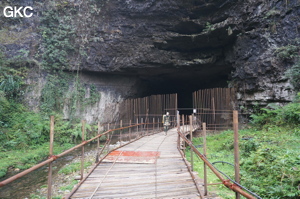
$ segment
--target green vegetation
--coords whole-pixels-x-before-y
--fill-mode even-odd
[[[280,108],[276,106],[271,105],[269,109],[264,108],[258,113],[252,116],[252,121],[253,127],[239,131],[240,137],[239,143],[240,151],[241,177],[241,184],[262,197],[271,199],[280,198],[299,198],[300,194],[299,185],[300,187],[300,150],[299,146],[300,140],[300,107],[299,100]],[[211,162],[222,161],[228,162],[233,164],[234,160],[233,153],[233,131],[224,131],[217,135],[211,135],[207,137],[208,158]],[[218,163],[214,165],[233,179],[234,179],[234,169],[231,165]],[[218,185],[218,194],[225,198],[233,198],[235,195],[222,185]],[[201,160],[196,162],[195,169],[199,174],[203,179],[203,164]],[[208,177],[208,183],[214,183],[219,182],[218,178],[210,171]],[[193,141],[196,146],[202,144],[202,138],[195,138]],[[190,152],[187,150],[187,157],[190,158]],[[210,185],[209,190],[213,191]]]
[[[78,184],[78,181],[77,180],[73,180],[69,185],[64,186],[59,189],[63,191],[70,190],[71,191],[73,189],[74,185]]]
[[[65,2],[50,1],[44,3],[47,5],[48,9],[44,11],[41,20],[40,33],[42,37],[42,43],[39,50],[42,56],[44,69],[51,71],[66,69],[78,71],[83,59],[87,57],[88,46],[87,44],[97,38],[95,31],[97,27],[95,20],[97,17],[97,20],[101,19],[100,14],[101,8],[107,1],[87,0],[77,4],[65,1]],[[36,56],[40,56],[38,53]]]
[[[43,13],[43,17],[41,19],[41,25],[42,23],[41,29],[43,41],[42,45],[43,47],[43,53],[42,55],[44,68],[52,70],[52,69],[61,70],[67,68],[69,64],[70,58],[75,52],[76,45],[74,45],[75,29],[74,25],[72,24],[72,20],[71,16],[65,15],[59,15],[66,10],[62,8],[56,10],[52,9],[48,11]],[[70,10],[70,15],[76,10]]]
[[[288,70],[286,71],[285,76],[289,78],[291,83],[295,89],[296,91],[300,91],[300,60]]]
[[[49,115],[55,115],[55,143],[62,148],[69,148],[75,143],[79,142],[81,138],[81,125],[76,115],[79,111],[83,111],[86,107],[94,104],[100,100],[100,95],[95,86],[81,83],[78,72],[81,59],[85,56],[84,52],[86,49],[84,41],[90,30],[89,26],[95,24],[87,21],[90,15],[98,15],[100,11],[97,7],[98,1],[90,0],[88,2],[84,2],[85,10],[90,8],[85,6],[93,6],[88,16],[80,16],[78,7],[65,2],[61,4],[51,1],[46,3],[49,8],[43,14],[41,18],[41,26],[40,31],[42,38],[41,44],[38,51],[35,56],[38,60],[42,59],[42,64],[29,57],[29,50],[21,49],[14,57],[7,59],[0,49],[0,153],[0,177],[5,175],[9,167],[21,169],[26,169],[45,158],[48,154],[49,130]],[[47,78],[46,83],[42,90],[40,102],[40,112],[36,113],[31,111],[22,104],[22,99],[26,86],[23,79],[27,76],[28,67],[33,61],[39,68],[47,71]],[[29,33],[31,30],[27,29],[17,34],[16,39],[3,42],[9,37],[8,33],[9,29],[0,29],[0,41],[5,44],[16,42],[23,38],[25,33]],[[63,121],[62,110],[65,105],[69,106],[70,121]],[[87,124],[87,128],[86,139],[94,136],[92,133],[95,128]],[[75,73],[67,73],[62,71],[65,69],[75,70]],[[80,57],[73,64],[70,61],[72,57]]]
[[[266,14],[264,18],[266,19],[271,17],[280,15],[280,10],[272,9],[270,10],[266,13]]]
[[[300,46],[299,48],[300,42],[300,40],[298,39],[294,39],[296,40],[291,41],[288,45],[280,47],[275,50],[275,53],[278,58],[282,60],[289,60],[300,57],[299,56],[299,52]]]
[[[54,112],[62,113],[63,106],[69,106],[69,115],[71,120],[77,120],[80,118],[76,118],[76,112],[83,111],[86,107],[94,104],[100,100],[100,94],[96,89],[95,85],[89,85],[81,83],[79,79],[78,75],[71,74],[67,74],[61,71],[54,74],[49,74],[47,78],[47,84],[43,87],[42,91],[40,108],[43,113],[50,114]],[[73,85],[69,85],[69,82],[73,82]],[[87,90],[89,90],[89,96],[87,96]]]
[[[81,139],[81,123],[77,120],[64,121],[62,115],[58,112],[62,109],[63,101],[65,100],[63,91],[67,90],[69,86],[67,81],[59,80],[59,72],[57,76],[49,75],[49,80],[42,92],[41,112],[37,113],[28,110],[21,102],[21,98],[23,94],[24,86],[23,79],[26,74],[26,69],[22,68],[14,68],[9,66],[8,62],[0,52],[0,139],[0,177],[5,175],[9,167],[21,169],[27,169],[48,156],[49,134],[49,114],[55,115],[55,142],[57,150],[56,154],[65,149],[69,148],[75,143]],[[83,85],[79,85],[82,91],[80,101],[82,104],[89,105],[98,101],[100,97],[94,86],[90,86],[90,98],[84,99],[85,91]],[[87,124],[87,128],[86,139],[94,136],[92,132],[95,127]],[[72,99],[77,99],[73,93]]]
[[[75,163],[71,163],[71,164],[66,166],[59,171],[58,173],[62,173],[66,175],[79,171],[80,171],[81,167],[81,162],[73,162]],[[88,168],[87,167],[92,165],[92,162],[88,161],[85,161],[84,166],[84,168]]]
[[[17,169],[24,170],[22,169],[27,169],[33,166],[39,162],[43,159],[47,158],[47,157],[49,153],[49,143],[45,143],[40,145],[32,147],[24,148],[12,151],[11,150],[1,151],[0,160],[0,177],[2,177],[6,175],[7,171],[8,168]],[[54,154],[58,154],[67,149],[72,147],[74,145],[68,144],[66,144],[62,145],[58,143],[55,143],[54,148]]]
[[[204,30],[202,31],[207,32],[209,32],[207,33],[214,31],[215,29],[214,24],[212,24],[208,22],[206,22],[206,26]]]
[[[291,41],[291,43],[285,46],[283,46],[277,49],[276,50],[275,52],[277,57],[282,61],[293,61],[295,64],[289,69],[285,72],[285,76],[290,80],[290,82],[293,86],[296,91],[300,91],[300,58],[299,53],[300,47],[300,40],[298,39],[294,39],[296,40]]]

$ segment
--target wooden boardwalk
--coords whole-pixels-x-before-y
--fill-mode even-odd
[[[151,198],[198,198],[200,197],[195,184],[180,153],[177,148],[177,141],[178,137],[176,129],[170,129],[166,137],[163,132],[149,136],[144,137],[128,145],[118,149],[119,153],[113,158],[117,162],[104,162],[97,166],[97,167],[70,198]],[[138,157],[125,157],[129,150],[135,154],[142,154]],[[200,179],[197,179],[197,180],[200,185]]]

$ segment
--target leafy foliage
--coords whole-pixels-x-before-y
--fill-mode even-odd
[[[206,22],[206,26],[204,30],[202,31],[207,32],[209,32],[207,33],[214,31],[215,29],[214,25],[208,22]]]
[[[69,106],[69,111],[70,119],[73,120],[78,119],[75,117],[77,112],[82,110],[86,107],[94,104],[100,100],[100,95],[98,91],[94,85],[90,85],[82,84],[79,79],[78,75],[66,74],[62,72],[58,72],[60,73],[52,74],[48,75],[47,82],[45,86],[43,87],[42,92],[41,103],[40,107],[43,113],[49,114],[55,112],[61,112],[64,106]],[[72,80],[73,77],[73,85],[68,85]],[[89,96],[87,96],[87,90],[89,90]]]
[[[255,126],[251,128],[239,131],[240,138],[239,142],[240,158],[241,184],[261,197],[271,199],[295,199],[300,197],[300,192],[299,188],[300,184],[300,157],[299,144],[300,140],[299,103],[295,102],[282,107],[271,105],[272,109],[262,110],[262,114],[257,115],[253,117],[255,121]],[[207,136],[207,157],[211,162],[222,161],[234,163],[233,150],[233,131],[224,131],[219,134]],[[226,174],[233,178],[234,168],[227,165],[217,164],[216,167]],[[230,191],[229,194],[222,184],[218,189],[218,195],[228,199],[234,197]],[[195,165],[194,168],[202,178],[203,170],[203,165],[202,161],[197,161],[194,156]],[[215,183],[219,180],[212,172],[208,171],[208,179],[209,183]],[[202,142],[202,138],[193,138],[194,145],[201,146]],[[186,155],[189,160],[190,154],[187,150]],[[260,128],[256,128],[259,124]]]
[[[43,64],[46,69],[58,69],[60,70],[68,67],[69,61],[69,54],[73,54],[75,51],[75,47],[72,41],[74,40],[75,32],[75,28],[71,22],[71,17],[66,15],[64,16],[59,14],[64,11],[61,9],[56,10],[52,9],[45,12],[44,11],[41,21],[42,26],[41,27],[42,36],[43,40],[42,47],[43,54],[42,55],[43,60]]]
[[[296,102],[297,103],[292,103],[288,104],[283,107],[280,107],[275,105],[271,105],[273,109],[267,108],[262,108],[260,113],[251,115],[252,119],[252,124],[261,127],[268,127],[276,125],[288,125],[295,126],[299,127],[300,123],[300,104]]]
[[[8,61],[7,61],[2,53],[1,49],[0,51],[0,92],[4,95],[10,99],[16,99],[22,94],[21,89],[23,85],[23,81],[22,80],[25,74],[22,70],[22,69],[17,70],[13,68],[8,66]]]
[[[280,58],[282,60],[290,60],[296,57],[299,57],[299,53],[300,47],[299,49],[300,40],[294,40],[289,44],[285,46],[279,47],[275,52],[278,58]]]
[[[46,113],[50,113],[53,111],[61,111],[63,107],[64,101],[64,96],[67,91],[69,87],[67,80],[67,77],[61,73],[58,73],[54,75],[48,75],[46,85],[43,87],[41,95],[41,103],[40,107],[42,111]]]
[[[291,83],[295,89],[295,90],[300,91],[300,60],[288,70],[286,71],[285,76],[289,78]]]
[[[59,171],[58,173],[62,173],[66,175],[79,171],[80,171],[81,166],[81,162],[75,162],[71,163],[72,164],[66,166],[60,170]],[[85,161],[84,166],[86,169],[87,167],[92,165],[92,162],[88,161]]]

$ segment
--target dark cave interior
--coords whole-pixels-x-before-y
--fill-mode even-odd
[[[145,88],[139,97],[141,97],[158,94],[165,94],[178,93],[178,107],[180,111],[180,114],[191,114],[193,106],[192,97],[192,93],[197,90],[204,89],[220,87],[228,87],[228,82],[232,68],[227,65],[205,65],[203,66],[199,66],[186,68],[176,68],[170,69],[168,73],[155,74],[149,69],[145,71],[139,76]]]

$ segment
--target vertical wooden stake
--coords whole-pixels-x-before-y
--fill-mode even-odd
[[[179,131],[180,125],[180,117],[178,109],[176,112],[176,117],[177,127],[177,131]]]
[[[212,101],[213,111],[213,121],[215,128],[215,132],[216,130],[216,115],[215,106],[214,97],[212,97]]]
[[[81,163],[81,180],[83,179],[84,169],[84,144],[82,147]],[[86,141],[85,140],[85,120],[82,120],[82,142]]]
[[[193,132],[192,125],[193,127],[192,119],[192,115],[189,116],[190,124],[190,138],[192,145],[193,143]],[[193,155],[193,151],[191,148],[190,152],[191,150],[191,169],[193,172],[194,164]]]
[[[139,122],[138,124],[138,117],[136,120],[136,126],[137,124],[136,129],[136,137],[138,137],[139,125],[138,127]]]
[[[152,130],[154,133],[155,125],[155,118],[153,118],[153,126]]]
[[[123,132],[122,128],[120,131],[120,147],[122,144],[121,145],[122,142],[122,130]],[[122,122],[122,120],[120,120],[120,128],[121,128],[123,127]]]
[[[182,124],[183,132],[181,133],[184,133],[184,126],[185,124],[184,115],[182,115]]]
[[[99,161],[99,157],[100,143],[100,137],[98,137],[97,140],[97,151],[95,163],[97,163]],[[98,129],[97,133],[99,133],[97,135],[101,134],[100,133],[100,128],[101,126],[99,121],[98,123]]]
[[[142,126],[141,133],[141,137],[143,135],[144,127],[143,121],[144,122],[142,117],[141,119],[141,128]]]
[[[53,154],[53,150],[54,134],[54,116],[51,116],[50,119],[50,139],[49,156],[51,157]],[[51,199],[52,197],[52,162],[49,163],[48,176],[48,188],[47,199]]]
[[[202,124],[203,130],[203,154],[206,158],[207,153],[206,142],[206,123],[204,123]],[[207,188],[207,169],[205,161],[204,164],[204,194],[206,197],[208,193]]]
[[[131,127],[129,129],[129,141],[131,141]],[[132,124],[132,121],[130,119],[129,124],[130,127]]]
[[[185,132],[189,131],[188,130],[188,115],[185,115],[186,128]]]
[[[177,109],[176,114],[177,120],[176,118],[177,125],[178,139],[177,141],[179,149],[181,147],[180,138],[179,131],[180,133],[180,117],[179,112]]]
[[[100,136],[97,140],[97,149],[99,149],[100,145]],[[98,136],[100,133],[100,126],[101,128],[100,122],[98,122]]]
[[[182,115],[182,126],[181,130],[182,128],[182,133],[185,134],[184,129],[185,131],[184,126],[185,124],[184,115]],[[187,145],[186,146],[186,142],[184,142],[183,150],[184,156],[185,154],[185,149]]]
[[[159,132],[160,128],[160,119],[158,117],[158,126],[157,124],[158,128],[157,126]]]
[[[239,144],[238,123],[238,111],[234,110],[233,113],[233,120],[234,138],[234,149],[235,169],[235,181],[238,183],[240,183],[240,176],[239,159]],[[238,193],[236,193],[236,199],[240,199],[240,194]]]

